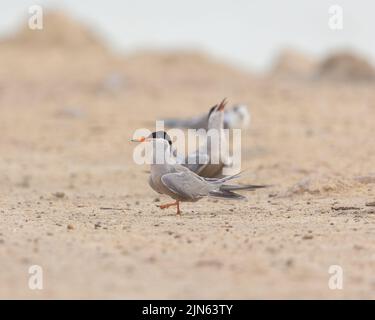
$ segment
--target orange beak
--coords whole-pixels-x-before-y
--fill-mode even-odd
[[[147,139],[146,138],[142,136],[143,137],[141,137],[137,139],[131,139],[132,142],[143,142]]]
[[[218,107],[218,111],[222,111],[220,112],[224,111],[225,106],[227,103],[226,98],[224,98]]]

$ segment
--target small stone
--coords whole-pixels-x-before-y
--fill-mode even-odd
[[[274,197],[275,197],[279,194],[275,193],[271,193],[267,196],[271,198]]]
[[[292,267],[294,263],[293,259],[292,258],[288,258],[286,261],[286,263],[285,263],[287,267]]]
[[[74,228],[75,227],[71,224],[68,224],[67,227],[68,230],[73,230]]]
[[[313,239],[313,237],[310,233],[310,235],[306,235],[301,238],[304,240],[309,240]]]
[[[56,192],[52,195],[55,196],[57,198],[64,198],[65,197],[65,193],[63,192]]]

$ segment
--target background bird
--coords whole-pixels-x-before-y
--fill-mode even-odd
[[[232,107],[224,112],[224,129],[245,129],[249,127],[251,118],[250,113],[247,106],[243,104],[237,104]],[[163,120],[166,127],[173,128],[201,129],[208,129],[208,118],[207,114],[201,115],[186,119],[178,119],[174,118],[168,119]]]
[[[203,177],[215,177],[222,176],[222,171],[225,166],[231,166],[232,160],[229,154],[229,142],[227,141],[227,137],[224,131],[224,111],[226,103],[227,103],[225,98],[221,103],[212,107],[208,114],[208,121],[205,145],[187,156],[182,164],[184,166],[190,169],[190,170]]]

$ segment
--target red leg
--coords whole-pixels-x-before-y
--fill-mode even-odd
[[[176,201],[177,207],[177,215],[181,215],[180,206],[179,205],[179,201]]]
[[[177,208],[177,215],[181,215],[180,207],[179,205],[179,201],[177,201],[175,202],[162,205],[157,205],[160,209],[164,209],[168,208],[172,206],[176,206]]]
[[[164,209],[168,208],[172,206],[178,205],[177,202],[177,201],[175,202],[162,205],[158,205],[158,206],[160,209]]]

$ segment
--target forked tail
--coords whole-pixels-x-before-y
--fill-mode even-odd
[[[234,200],[244,200],[247,198],[243,196],[234,192],[222,190],[218,190],[216,191],[211,191],[209,194],[210,197],[218,198],[222,198]]]
[[[225,191],[231,191],[248,190],[253,190],[262,188],[266,188],[268,186],[264,185],[221,185],[220,188],[220,190]]]

